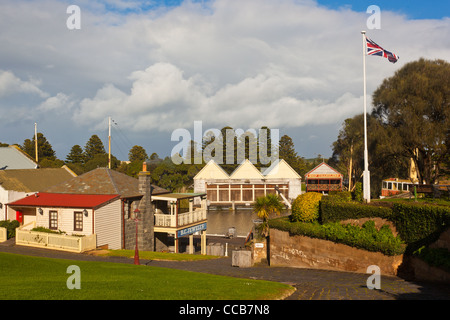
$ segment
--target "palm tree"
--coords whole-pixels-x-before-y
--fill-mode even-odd
[[[259,227],[259,232],[263,237],[267,237],[269,234],[269,228],[268,221],[270,214],[275,213],[279,215],[284,208],[284,206],[279,199],[277,195],[269,194],[264,197],[260,197],[256,199],[253,205],[254,210],[257,214],[263,221]]]

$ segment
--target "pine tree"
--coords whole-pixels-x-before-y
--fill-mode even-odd
[[[74,145],[71,149],[69,154],[66,157],[67,162],[72,163],[77,163],[81,164],[84,163],[85,157],[82,149],[81,146],[77,145]]]
[[[145,149],[141,146],[135,145],[130,150],[128,155],[128,159],[130,162],[139,161],[144,161],[148,159],[148,156]]]
[[[42,133],[37,133],[38,147],[38,160],[40,161],[44,159],[52,160],[56,160],[55,152],[51,145]],[[35,137],[33,136],[31,140],[29,139],[24,140],[23,146],[20,146],[22,150],[34,159],[36,155],[35,148]]]
[[[86,144],[85,148],[85,161],[88,162],[88,161],[93,159],[96,155],[101,155],[106,154],[104,146],[102,142],[98,136],[93,134]]]

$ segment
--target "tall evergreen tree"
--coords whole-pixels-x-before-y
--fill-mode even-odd
[[[87,142],[85,148],[84,147],[85,153],[85,161],[87,162],[91,160],[97,155],[102,155],[106,154],[104,146],[102,142],[98,136],[94,134],[90,138]]]
[[[297,172],[302,176],[305,174],[306,169],[306,165],[304,159],[299,156],[295,150],[294,142],[293,142],[292,138],[287,135],[285,135],[280,138],[279,145],[279,159],[283,159]]]
[[[52,160],[56,160],[55,152],[50,144],[46,138],[42,133],[37,133],[38,147],[38,161],[45,159]],[[24,140],[23,144],[24,145],[20,146],[22,150],[34,159],[36,155],[35,148],[35,136],[33,136],[32,139],[28,139]]]
[[[145,149],[141,146],[135,145],[130,150],[128,155],[128,159],[130,162],[139,161],[144,161],[148,159],[148,156]]]
[[[69,163],[76,163],[80,164],[84,163],[85,157],[83,150],[80,145],[74,145],[71,149],[69,153],[66,157],[66,161]]]

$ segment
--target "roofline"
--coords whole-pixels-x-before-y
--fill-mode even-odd
[[[10,207],[27,207],[27,208],[31,207],[56,208],[82,208],[93,209],[97,209],[106,205],[118,199],[120,199],[120,195],[115,195],[115,197],[107,200],[104,202],[96,206],[76,206],[57,205],[59,206],[51,205],[15,205],[13,204],[14,202],[11,202],[6,204],[4,204],[9,206]],[[75,195],[79,196],[79,195],[83,196],[84,195],[93,195],[91,194],[75,194],[71,193],[70,195]],[[105,196],[110,194],[102,194],[99,196]],[[57,193],[49,193],[52,194],[59,194]],[[27,196],[27,197],[31,197],[32,195]],[[15,201],[16,202],[17,201],[22,200],[20,199]],[[27,198],[25,197],[22,199]]]
[[[231,177],[246,163],[244,162],[249,162],[256,170],[260,175],[262,178],[263,180],[265,177],[256,167],[249,159],[244,159],[234,171],[229,175],[230,179],[235,179]]]
[[[331,166],[324,162],[321,163],[311,170],[305,174],[305,179],[306,179],[308,174],[316,169],[320,166],[324,164],[334,171],[342,176],[344,176],[344,175],[335,169],[331,167]]]
[[[288,167],[290,169],[298,176],[298,178],[302,179],[301,175],[294,170],[284,159],[277,159],[273,164],[264,171],[263,176],[267,177],[281,162],[284,162]],[[292,178],[287,178],[290,179]]]
[[[192,178],[195,179],[196,179],[197,176],[200,175],[201,172],[209,165],[210,165],[211,162],[217,166],[215,167],[217,167],[228,177],[230,177],[230,175],[218,164],[212,159],[206,163],[204,167]]]
[[[39,168],[39,164],[30,156],[21,149],[20,148],[17,144],[12,144],[14,145],[9,145],[8,147],[17,151],[23,155],[30,161],[35,165],[35,169]]]

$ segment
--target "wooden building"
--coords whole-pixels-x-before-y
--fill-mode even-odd
[[[301,176],[297,173],[283,160],[279,160],[263,172],[261,172],[247,159],[239,165],[233,173],[229,175],[216,163],[212,159],[194,178],[194,192],[199,193],[206,193],[208,205],[216,206],[225,205],[245,205],[249,206],[259,197],[269,194],[274,194],[278,191],[274,188],[278,188],[285,198],[290,199],[295,199],[301,192]]]
[[[342,191],[343,175],[324,162],[305,174],[306,188],[306,192],[323,192],[327,193],[330,191]]]

